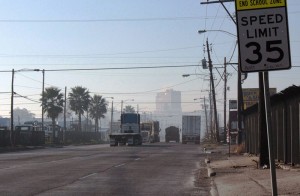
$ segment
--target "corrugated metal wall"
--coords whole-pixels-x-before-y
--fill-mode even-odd
[[[300,87],[296,86],[291,86],[283,91],[271,97],[271,120],[273,136],[274,152],[275,159],[282,162],[292,164],[300,164],[300,128],[299,124],[300,118],[299,111],[300,103]],[[244,111],[244,123],[245,127],[244,129],[246,137],[245,142],[246,152],[253,154],[260,154],[260,145],[259,147],[260,135],[258,127],[259,123],[258,103]]]

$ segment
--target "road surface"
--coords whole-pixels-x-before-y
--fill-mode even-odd
[[[201,147],[196,145],[185,145],[173,143],[157,143],[153,144],[146,144],[142,146],[132,147],[127,146],[111,147],[107,145],[71,146],[60,148],[49,148],[0,154],[0,189],[1,195],[107,195],[126,195],[130,196],[139,195],[206,195],[207,188],[199,186],[203,182],[199,182],[199,175],[205,171],[205,169],[202,163],[205,156],[201,151]]]

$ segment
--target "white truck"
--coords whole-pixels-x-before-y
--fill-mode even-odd
[[[189,142],[195,143],[196,144],[200,144],[200,140],[201,122],[201,116],[193,116],[186,115],[182,116],[182,144],[186,144]]]
[[[140,130],[140,116],[139,114],[131,113],[124,113],[122,114],[121,115],[121,128],[120,132],[116,133],[112,133],[109,135],[110,139],[110,146],[126,145],[127,144],[131,146],[143,145],[142,144],[142,138]]]

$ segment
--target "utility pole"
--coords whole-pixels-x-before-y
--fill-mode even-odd
[[[227,95],[227,68],[226,57],[224,57],[224,143],[228,143],[226,141],[227,137],[226,130],[226,111]]]
[[[113,101],[112,99],[111,112],[111,119],[110,130],[110,134],[112,134],[112,130],[113,116]]]
[[[45,71],[43,68],[42,73],[43,78],[42,87],[42,99],[44,102],[44,90],[45,76]],[[44,105],[42,102],[42,131],[44,131]]]
[[[66,125],[66,112],[67,98],[67,87],[65,87],[65,94],[64,109],[64,126],[63,139],[63,143],[65,139]]]
[[[243,134],[242,128],[243,130],[242,123],[242,119],[243,101],[241,81],[241,72],[239,67],[240,63],[239,61],[238,70],[238,81],[237,88],[238,94],[237,92],[238,106],[238,112],[237,110],[238,116],[238,142],[240,145],[242,138],[242,132]],[[235,25],[237,25],[237,23],[233,16],[230,14],[229,10],[225,7],[224,3],[230,2],[234,2],[234,0],[215,0],[217,1],[213,1],[201,2],[201,4],[208,4],[221,3],[222,6]],[[240,59],[239,56],[238,59]]]
[[[11,146],[14,147],[13,135],[14,129],[14,121],[13,123],[14,115],[13,109],[14,101],[14,74],[15,72],[13,68],[12,71],[12,77],[11,92],[11,125],[10,138]]]
[[[210,111],[210,138],[212,141],[214,137],[213,136],[213,120],[212,109],[213,111],[212,102],[212,94],[211,79],[210,81],[210,86],[209,97]]]
[[[205,95],[204,97],[204,105],[205,111],[206,125],[206,129],[207,135],[209,135],[208,132],[208,124],[207,113],[206,104]]]
[[[210,54],[210,50],[208,42],[208,38],[206,41],[208,56],[209,65],[210,77],[212,92],[213,99],[214,111],[214,116],[215,128],[216,142],[218,143],[220,141],[219,138],[219,130],[217,114],[216,100],[215,93],[214,83],[212,69],[212,63]]]

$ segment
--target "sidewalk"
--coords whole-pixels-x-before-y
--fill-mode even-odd
[[[212,183],[211,195],[216,196],[220,195],[221,196],[249,195],[253,196],[262,195],[272,195],[270,169],[257,169],[257,165],[258,157],[246,154],[242,155],[237,155],[236,153],[232,153],[230,157],[228,157],[228,146],[224,145],[225,146],[218,146],[211,149],[207,149],[207,158],[211,161],[207,165],[207,167],[212,169],[216,174],[215,176],[211,177]],[[300,167],[296,166],[292,167],[288,165],[279,165],[276,163],[277,167],[276,171],[277,187],[278,195],[300,195]]]

